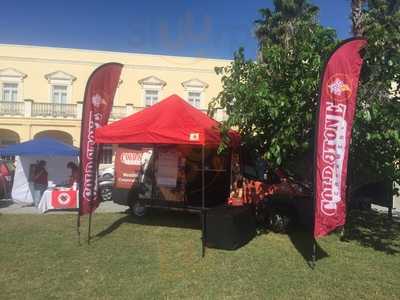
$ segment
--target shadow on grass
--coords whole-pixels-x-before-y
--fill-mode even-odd
[[[313,238],[309,228],[307,230],[306,226],[302,226],[298,225],[299,227],[294,228],[293,226],[289,229],[287,234],[290,240],[295,248],[299,254],[301,254],[304,259],[309,265],[311,267],[313,267],[311,263],[312,261],[313,242]],[[329,256],[327,252],[323,249],[316,243],[316,261],[324,258]],[[270,233],[272,231],[266,226],[258,223],[257,228],[257,235],[265,235]]]
[[[311,262],[312,262],[313,244],[314,240],[312,234],[305,229],[303,231],[297,230],[292,230],[288,235],[293,245],[296,249],[303,257],[306,262],[312,267]],[[320,260],[329,256],[327,252],[323,249],[316,242],[316,261]]]
[[[201,223],[200,216],[196,214],[192,214],[187,212],[169,211],[158,210],[152,209],[147,215],[143,217],[139,217],[132,215],[128,213],[122,213],[122,217],[116,221],[107,228],[102,231],[93,237],[98,239],[110,234],[116,230],[123,224],[129,223],[132,224],[137,224],[149,226],[168,227],[181,228],[201,230]]]
[[[400,224],[399,220],[390,219],[387,215],[373,211],[360,211],[354,210],[349,213],[344,236],[341,240],[346,241],[356,241],[365,247],[369,247],[375,249],[375,250],[384,252],[388,254],[395,254],[400,253]]]
[[[0,200],[0,209],[3,208],[5,208],[12,205],[13,204],[14,204],[12,200],[7,199],[4,199]]]

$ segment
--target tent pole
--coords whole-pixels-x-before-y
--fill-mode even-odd
[[[78,240],[78,244],[81,245],[81,241],[80,236],[81,238],[80,229],[80,213],[78,210],[77,225],[77,230]]]
[[[202,145],[202,208],[201,212],[202,222],[202,257],[206,256],[205,255],[205,244],[206,240],[205,231],[205,221],[206,223],[205,216],[205,152],[204,145]]]
[[[314,269],[316,265],[316,242],[315,238],[313,238],[313,242],[312,257],[312,261],[311,268]]]
[[[98,160],[102,149],[101,145],[95,144],[94,147],[94,153],[96,153],[96,159],[95,163],[96,167],[93,170],[92,174],[95,182],[94,181],[94,186],[92,192],[91,190],[89,206],[90,208],[89,220],[88,231],[87,243],[90,244],[91,234],[93,206],[93,202],[95,195],[95,190],[97,195],[98,190],[99,192],[97,173],[98,175],[98,166],[99,168]]]
[[[78,191],[77,193],[78,197],[78,203],[79,209],[78,207],[77,222],[77,229],[76,227],[78,238],[78,245],[81,245],[81,234],[80,230],[81,222],[81,216],[80,212],[81,204],[81,196],[80,192],[82,184],[81,178],[79,178]],[[81,167],[81,161],[80,163],[80,169]],[[81,171],[80,172],[81,174]]]
[[[82,204],[81,205],[82,197],[81,192],[82,184],[82,180],[81,176],[79,176],[78,185],[78,189],[77,193],[78,199],[78,206],[77,225],[77,230],[78,240],[78,244],[81,245],[81,234],[80,230],[81,222],[81,211],[80,211]],[[81,158],[79,155],[79,174],[82,174],[82,165]]]
[[[89,217],[89,221],[88,232],[87,243],[90,244],[91,234],[91,226],[92,216],[92,212],[90,212]]]

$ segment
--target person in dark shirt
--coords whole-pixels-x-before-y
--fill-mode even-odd
[[[67,165],[67,168],[71,169],[71,174],[69,178],[68,184],[70,187],[73,186],[74,182],[79,183],[80,171],[78,167],[74,162],[70,161]]]
[[[34,172],[32,176],[33,188],[34,188],[33,197],[34,205],[37,207],[45,190],[47,189],[48,181],[48,173],[46,169],[45,170],[46,162],[47,161],[41,160],[39,162],[38,160],[36,167],[34,168]]]

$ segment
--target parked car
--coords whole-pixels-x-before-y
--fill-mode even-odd
[[[99,179],[105,179],[109,180],[114,178],[114,166],[107,166],[107,167],[99,169]]]
[[[313,205],[314,201],[312,188],[312,173],[306,174],[306,168],[299,168],[297,177],[288,175],[284,170],[268,170],[267,163],[250,151],[243,151],[244,153],[241,158],[242,182],[243,194],[239,202],[243,201],[244,204],[249,203],[254,205],[256,216],[260,222],[267,224],[273,230],[279,232],[286,232],[292,224],[298,224],[308,227],[312,226],[313,220]],[[377,180],[366,174],[357,174],[358,180],[357,185],[354,179],[350,178],[350,183],[347,198],[347,206],[348,210],[354,209],[363,210],[367,210],[371,209],[371,204],[376,204],[387,207],[391,210],[393,206],[393,187],[392,183],[382,179]],[[235,199],[231,199],[231,204],[235,205]]]
[[[312,225],[312,209],[313,201],[311,188],[309,184],[296,180],[280,169],[272,171],[267,169],[267,163],[261,159],[245,157],[242,160],[242,182],[238,184],[242,190],[242,196],[238,203],[235,203],[235,197],[230,198],[230,205],[240,205],[241,200],[245,206],[247,204],[253,205],[256,217],[259,223],[267,225],[275,232],[286,232],[293,224],[300,224],[304,226],[308,226]]]
[[[11,197],[11,191],[13,182],[14,174],[15,169],[12,161],[0,160],[0,199],[9,198]]]
[[[112,193],[114,182],[114,166],[110,166],[105,168],[99,169],[98,182],[99,182],[100,196],[102,201],[108,201],[112,200]]]

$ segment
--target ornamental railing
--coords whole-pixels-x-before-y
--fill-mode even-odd
[[[18,102],[2,101],[0,99],[0,116],[9,117],[41,118],[66,119],[81,119],[83,104],[82,102],[77,102],[77,104],[64,104],[48,102],[36,102],[30,99],[26,99],[23,101]],[[113,106],[110,116],[110,120],[117,120],[131,115],[144,109],[146,107],[138,107],[131,104],[127,104],[124,106]],[[213,117],[218,121],[222,121],[226,120],[227,116],[225,111],[221,109],[217,109],[215,112]],[[200,110],[206,114],[208,110],[202,109]]]
[[[0,101],[0,115],[5,116],[24,116],[25,113],[24,102],[4,101]]]
[[[32,109],[31,116],[34,117],[42,117],[63,118],[77,118],[77,105],[75,104],[48,103],[32,103]]]
[[[110,116],[111,119],[119,119],[123,118],[127,116],[127,110],[126,106],[113,106],[112,109]]]

